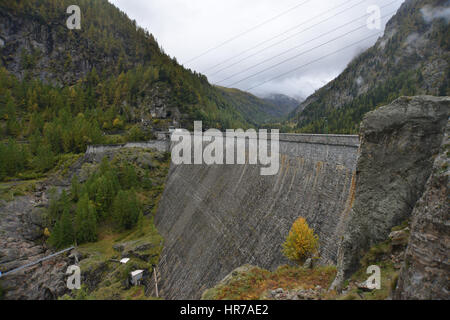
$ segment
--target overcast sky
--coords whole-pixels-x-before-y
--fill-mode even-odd
[[[400,6],[404,0],[233,0],[109,0],[126,13],[140,25],[153,34],[166,53],[174,57],[186,67],[205,74],[211,83],[247,90],[259,96],[271,93],[281,93],[296,97],[306,97],[338,75],[353,57],[374,43],[378,36],[365,40],[347,49],[345,47],[384,30],[385,24]],[[381,10],[381,30],[367,28],[368,8],[376,4]],[[329,54],[344,49],[334,55]]]

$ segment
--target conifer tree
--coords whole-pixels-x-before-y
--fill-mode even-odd
[[[134,227],[137,223],[139,219],[140,207],[134,190],[125,191],[121,190],[117,195],[114,201],[113,208],[113,217],[117,227],[125,229],[130,229]]]
[[[74,175],[71,181],[71,192],[72,200],[77,201],[78,201],[81,189],[81,187],[77,176],[75,175]]]
[[[75,236],[72,219],[68,209],[65,209],[62,215],[60,222],[61,236],[60,243],[60,247],[66,247],[73,244],[74,242]]]
[[[56,248],[60,248],[61,247],[62,239],[62,230],[60,221],[58,220],[54,226],[49,238],[48,241],[50,245]]]
[[[75,237],[72,219],[68,209],[65,209],[60,219],[56,223],[48,240],[49,244],[56,248],[61,249],[59,248],[64,248],[73,244]]]
[[[96,214],[94,205],[90,201],[88,196],[85,192],[81,197],[77,205],[76,216],[76,233],[77,243],[92,242],[97,240],[97,227]]]

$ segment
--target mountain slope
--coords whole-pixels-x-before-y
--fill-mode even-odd
[[[163,52],[154,38],[149,32],[139,27],[122,12],[105,0],[91,0],[63,1],[47,0],[39,2],[28,0],[18,2],[2,0],[0,4],[0,50],[1,64],[12,74],[20,80],[28,83],[33,79],[38,79],[44,84],[50,84],[57,88],[71,86],[78,88],[91,81],[92,98],[89,104],[102,105],[103,111],[113,107],[120,114],[126,116],[125,121],[134,121],[149,120],[152,113],[166,114],[187,126],[194,120],[203,120],[206,126],[213,126],[221,128],[238,127],[247,127],[256,124],[249,115],[250,110],[262,115],[256,119],[270,117],[270,109],[265,102],[251,95],[244,95],[237,105],[219,90],[209,84],[205,76],[184,68]],[[66,21],[69,16],[66,12],[67,7],[74,4],[79,5],[82,14],[80,30],[69,30],[66,26]],[[84,86],[81,91],[87,90]]]
[[[291,101],[280,103],[280,100],[268,99],[261,99],[249,93],[233,88],[218,87],[217,88],[222,92],[223,98],[232,103],[241,114],[243,114],[247,121],[258,124],[264,123],[270,120],[288,115],[291,110],[293,110]],[[297,101],[295,106],[299,105]],[[290,97],[284,96],[284,97],[288,98]]]
[[[450,4],[449,0],[406,0],[387,24],[383,37],[379,38],[375,45],[355,58],[339,76],[305,100],[290,116],[293,121],[297,123],[297,130],[301,132],[321,133],[327,131],[335,133],[356,133],[364,114],[374,109],[378,106],[389,103],[400,96],[424,94],[435,95],[449,95],[450,57],[450,41],[448,8]]]
[[[94,67],[100,75],[117,75],[141,64],[148,65],[165,64],[170,59],[162,53],[153,36],[146,31],[136,26],[135,22],[130,21],[127,16],[105,0],[89,1],[85,0],[75,1],[59,1],[49,0],[37,2],[26,0],[24,1],[1,1],[1,37],[4,42],[1,58],[7,69],[20,78],[24,77],[27,73],[44,81],[68,85],[72,84],[89,73]],[[81,30],[71,30],[67,28],[66,21],[69,16],[65,10],[72,4],[78,5],[81,10]]]

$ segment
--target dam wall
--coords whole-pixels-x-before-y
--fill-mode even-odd
[[[170,145],[169,141],[165,140],[151,140],[146,142],[130,142],[122,144],[110,145],[90,145],[87,147],[86,154],[88,155],[97,154],[101,154],[106,152],[118,150],[124,148],[138,148],[155,149],[162,152],[166,152],[170,151]]]
[[[353,198],[354,176],[359,145],[359,136],[343,135],[330,135],[280,134],[280,166],[277,175],[260,176],[260,165],[202,165],[172,164],[155,219],[156,227],[165,240],[164,247],[158,267],[158,284],[160,296],[167,299],[199,299],[203,291],[213,286],[234,269],[244,264],[251,264],[272,270],[283,264],[290,263],[282,256],[282,245],[293,223],[299,216],[303,216],[319,236],[320,244],[320,262],[324,264],[335,264],[337,257],[337,245],[342,234]]]

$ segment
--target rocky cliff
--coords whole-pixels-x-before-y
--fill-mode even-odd
[[[392,228],[410,218],[414,207],[424,192],[425,185],[432,171],[433,160],[438,153],[442,142],[444,130],[450,113],[450,98],[444,97],[419,96],[417,97],[404,97],[397,100],[390,105],[382,107],[366,115],[361,126],[361,147],[357,165],[355,180],[356,186],[355,199],[339,250],[338,259],[338,275],[333,286],[339,287],[340,283],[358,269],[361,257],[372,245],[386,240]],[[415,228],[427,228],[423,225]]]
[[[52,83],[72,85],[91,72],[94,67],[100,75],[104,72],[117,75],[141,64],[159,61],[164,58],[153,36],[129,21],[128,17],[105,0],[87,1],[83,0],[72,2],[66,0],[60,1],[44,1],[37,3],[33,1],[26,0],[15,3],[11,1],[0,3],[0,37],[2,41],[0,47],[2,65],[19,78],[30,76]],[[69,16],[66,11],[71,4],[77,4],[81,9],[81,29],[72,31],[67,28],[66,21]]]
[[[447,123],[446,133],[442,142],[440,151],[434,162],[432,175],[428,180],[425,191],[413,210],[411,233],[403,267],[400,274],[394,298],[399,299],[450,299],[449,283],[450,269],[449,253],[450,249],[450,209],[449,202],[450,148],[450,141],[449,137],[450,129],[450,123]]]
[[[9,202],[0,203],[0,271],[6,272],[54,253],[42,242],[43,226],[45,225],[43,208],[35,206],[37,200],[36,196],[20,196]],[[0,278],[0,286],[6,291],[4,299],[29,299],[33,300],[54,299],[64,294],[67,290],[65,283],[65,272],[69,262],[63,255],[40,264]]]
[[[213,286],[235,268],[247,263],[265,268],[272,269],[289,262],[282,256],[281,247],[292,224],[300,216],[304,216],[319,236],[320,242],[321,262],[327,264],[336,262],[337,243],[342,233],[352,200],[353,190],[352,185],[359,140],[357,136],[284,135],[280,135],[281,164],[279,172],[273,176],[260,176],[260,167],[255,165],[172,165],[155,220],[158,230],[165,239],[164,247],[158,268],[160,294],[167,299],[190,299],[199,298],[204,290]]]

